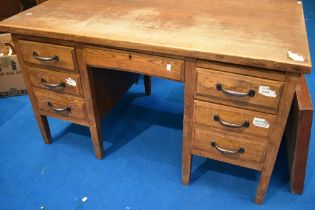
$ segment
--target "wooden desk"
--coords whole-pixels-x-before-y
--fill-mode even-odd
[[[256,203],[262,203],[266,193],[293,97],[297,79],[303,74],[311,72],[311,63],[302,6],[294,0],[266,0],[256,1],[240,0],[236,1],[226,0],[217,1],[201,0],[192,1],[140,0],[129,1],[93,0],[51,0],[0,23],[0,30],[12,33],[35,114],[45,143],[51,143],[51,138],[46,116],[51,116],[84,125],[89,127],[96,156],[99,160],[104,156],[100,128],[100,119],[115,103],[134,81],[134,73],[157,76],[185,83],[182,180],[185,185],[189,183],[192,155],[202,156],[260,171],[261,175],[256,196]],[[302,62],[288,56],[288,50],[302,56]]]

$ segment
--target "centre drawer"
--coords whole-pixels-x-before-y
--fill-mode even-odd
[[[74,74],[45,70],[37,68],[28,67],[30,81],[33,87],[41,88],[50,90],[55,92],[68,94],[80,96],[82,95],[82,89],[81,85],[80,76],[79,74]]]
[[[218,131],[222,133],[230,132],[234,135],[245,135],[252,136],[261,137],[265,138],[269,136],[274,124],[275,119],[277,115],[274,115],[243,109],[221,105],[216,104],[207,102],[199,101],[195,100],[194,113],[194,120],[195,126],[197,126]]]
[[[99,49],[85,48],[84,51],[86,62],[88,65],[102,67],[106,68],[117,69],[139,73],[148,75],[157,76],[165,78],[179,81],[183,81],[183,71],[184,65],[182,60],[174,58],[162,57],[164,56],[151,55],[140,53],[109,49]]]
[[[207,69],[197,68],[197,83],[196,94],[203,97],[208,100],[214,99],[229,102],[239,106],[253,106],[271,110],[276,111],[278,106],[279,101],[282,93],[283,82],[264,79],[253,77],[218,71]]]
[[[229,135],[225,135],[212,132],[205,131],[200,129],[194,129],[193,152],[196,154],[204,156],[209,158],[218,160],[255,169],[259,169],[264,160],[267,147],[268,143],[264,141],[259,141],[243,139],[235,137]]]
[[[60,117],[66,120],[77,119],[83,120],[86,119],[86,110],[84,101],[77,98],[66,95],[47,93],[47,91],[42,91],[34,90],[34,93],[37,105],[41,113],[41,114],[56,117]]]

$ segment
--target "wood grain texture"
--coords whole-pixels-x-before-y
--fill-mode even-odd
[[[277,115],[277,111],[271,109],[261,108],[263,107],[252,106],[247,104],[239,103],[235,103],[234,101],[222,100],[219,98],[212,98],[205,96],[199,95],[195,95],[195,100],[206,101],[208,101],[212,103],[220,104],[229,106],[244,109],[261,112],[269,114]]]
[[[183,80],[183,61],[175,59],[157,56],[142,54],[133,52],[121,51],[110,49],[101,49],[85,48],[84,51],[87,65],[94,66],[99,66],[105,68],[117,69],[122,70],[140,73],[148,75],[163,77],[163,78],[181,81]]]
[[[265,141],[256,141],[253,139],[249,140],[247,139],[237,138],[232,135],[228,134],[220,134],[213,132],[206,131],[196,128],[194,130],[193,147],[194,151],[199,150],[203,151],[203,156],[213,159],[230,163],[241,166],[247,167],[249,166],[248,162],[253,164],[249,168],[260,170],[265,157],[265,153],[267,148],[268,143]],[[243,147],[245,153],[232,154],[228,154],[220,152],[216,148],[211,145],[212,142],[216,142],[217,146],[223,149],[234,151],[236,151]]]
[[[192,131],[193,125],[193,115],[194,105],[193,101],[196,73],[196,59],[185,59],[185,70],[184,93],[184,109],[183,132],[183,138],[182,161],[182,182],[184,185],[188,185],[190,181],[191,170],[192,158],[192,145],[193,135]]]
[[[268,109],[276,111],[278,107],[279,100],[281,96],[282,89],[283,83],[281,82],[262,79],[257,78],[253,77],[245,76],[206,69],[197,68],[197,84],[196,93],[197,95],[206,96],[210,98],[215,98],[224,101],[234,102],[235,104],[248,105]],[[216,89],[218,84],[221,84],[222,88],[227,90],[234,91],[242,93],[248,93],[250,90],[255,92],[254,96],[246,96],[242,97],[236,96],[231,96],[225,93],[221,90]],[[260,93],[261,86],[270,88],[270,91],[274,91],[275,96],[267,96]]]
[[[313,112],[313,108],[311,99],[304,75],[298,81],[288,121],[286,126],[285,133],[285,137],[287,148],[287,152],[289,165],[290,177],[290,182],[291,192],[297,194],[302,194],[304,190],[304,183],[306,172],[308,154],[310,139],[312,123]]]
[[[49,114],[54,113],[54,116],[59,116],[66,117],[67,121],[72,121],[70,120],[74,118],[84,120],[86,119],[86,111],[84,101],[78,98],[63,94],[57,94],[53,93],[43,90],[34,90],[34,93],[36,100],[37,105],[41,113],[45,113],[47,115],[52,116]],[[53,111],[53,108],[65,108],[68,107],[70,111],[65,111],[59,112]]]
[[[118,71],[128,71],[185,82],[182,172],[182,182],[188,185],[190,177],[192,154],[198,155],[262,171],[255,202],[262,203],[266,193],[287,119],[297,79],[301,73],[310,73],[311,63],[302,6],[293,0],[267,0],[255,1],[241,0],[237,1],[227,0],[216,1],[200,0],[193,1],[139,0],[128,1],[122,0],[113,1],[109,0],[50,0],[38,6],[4,21],[0,23],[0,30],[13,33],[18,55],[21,61],[23,70],[28,65],[63,72],[67,72],[60,69],[79,72],[82,86],[83,98],[53,92],[34,87],[33,91],[28,71],[22,70],[36,117],[45,142],[50,143],[50,133],[46,115],[69,120],[89,127],[96,157],[102,159],[104,154],[100,123],[102,115],[113,105],[115,100],[106,101],[108,94],[115,91],[101,91],[104,87],[104,79],[99,78],[100,72],[95,73],[95,67],[114,69],[123,79],[118,87],[119,95],[123,94],[135,80]],[[218,109],[221,115],[236,123],[236,117],[230,116],[227,111],[237,112],[237,107],[254,111],[240,111],[239,116],[246,116],[246,113],[269,113],[277,115],[273,122],[272,132],[255,132],[263,137],[256,139],[235,134],[231,136],[231,132],[221,133],[213,128],[203,129],[210,125],[208,121],[201,121],[197,115],[194,125],[194,99],[200,99],[218,104],[213,107],[205,109],[199,113],[211,113]],[[78,108],[73,117],[57,114],[47,109],[48,98],[54,106],[70,105]],[[239,98],[225,95],[215,87],[219,82],[228,90],[243,92],[254,89],[256,94],[249,99],[245,97]],[[223,149],[234,150],[244,146],[245,152],[232,157],[224,156],[211,145],[213,138]],[[60,62],[39,62],[32,57],[34,49],[41,56],[50,56],[57,55],[61,58]],[[267,86],[276,93],[276,97],[267,97],[259,95],[258,86]],[[305,62],[297,62],[288,57],[288,49],[305,57]],[[224,110],[221,105],[232,107]],[[196,129],[195,140],[193,129]],[[270,141],[265,140],[269,135]]]
[[[79,74],[75,74],[59,72],[52,71],[36,68],[31,67],[27,67],[30,76],[30,80],[33,87],[41,88],[55,92],[60,93],[70,94],[71,95],[82,96],[82,88]],[[44,82],[51,84],[59,84],[60,86],[61,87],[53,88],[48,88],[50,87],[44,85]]]
[[[249,138],[261,138],[261,141],[265,140],[265,141],[269,140],[269,136],[272,130],[276,116],[274,115],[237,108],[205,102],[195,100],[194,123],[195,126],[201,127],[204,129],[210,129],[217,132],[223,133],[227,135],[238,136],[242,138],[246,137]],[[226,126],[222,125],[219,121],[220,120],[227,123],[240,125],[244,125],[245,122],[248,122],[248,126],[243,126],[239,128],[233,128]],[[259,118],[260,121],[265,120],[266,123],[264,128],[264,124],[260,124],[254,123],[254,118]],[[219,119],[215,119],[216,115]]]
[[[287,72],[286,80],[284,84],[283,91],[279,105],[277,117],[275,121],[275,125],[270,137],[270,142],[268,147],[264,164],[260,178],[255,200],[257,204],[261,204],[263,201],[269,185],[270,179],[274,166],[279,149],[282,138],[285,128],[291,105],[295,90],[297,81],[301,75]]]
[[[257,78],[270,79],[270,80],[283,81],[285,80],[285,72],[278,71],[259,68],[252,67],[248,66],[231,64],[219,62],[202,60],[197,60],[196,66],[200,68],[214,70],[220,70],[218,71],[233,73],[241,75],[257,77]]]
[[[23,40],[19,40],[18,43],[20,47],[21,53],[22,59],[23,57],[24,62],[32,65],[36,65],[42,67],[46,67],[46,66],[73,71],[77,71],[75,68],[75,61],[74,48],[57,45],[27,41]],[[58,56],[59,60],[57,61],[40,61],[36,59],[33,55],[33,52],[35,52],[40,56],[47,57]]]
[[[273,1],[267,0],[255,1],[241,0],[235,1],[227,0],[215,1],[203,0],[189,1],[175,0],[171,1],[163,0],[139,0],[129,1],[119,0],[115,1],[107,0],[52,0],[40,5],[6,20],[0,23],[0,31],[68,40],[97,45],[103,45],[185,56],[203,59],[286,71],[311,72],[311,61],[303,12],[303,7],[294,0],[281,0]],[[288,58],[288,49],[305,57],[305,62],[297,62]]]
[[[50,144],[51,142],[51,134],[47,118],[45,115],[41,115],[38,108],[30,80],[30,76],[28,70],[27,72],[27,67],[23,60],[23,59],[18,43],[18,41],[14,35],[12,35],[12,38],[18,58],[22,71],[23,75],[23,79],[32,105],[32,107],[37,123],[45,144]]]
[[[103,159],[104,155],[104,151],[103,144],[101,129],[101,116],[98,109],[95,89],[95,84],[93,74],[93,72],[88,69],[84,55],[83,48],[77,45],[76,52],[78,63],[78,68],[80,73],[82,85],[83,90],[84,100],[86,107],[88,123],[88,126],[90,130],[95,155],[97,159]]]

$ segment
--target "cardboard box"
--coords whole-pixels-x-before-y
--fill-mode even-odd
[[[24,95],[26,94],[26,90],[23,79],[22,73],[17,57],[14,53],[14,49],[12,49],[12,42],[11,35],[9,34],[0,34],[0,96],[9,96]]]

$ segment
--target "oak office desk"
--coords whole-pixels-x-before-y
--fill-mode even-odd
[[[189,183],[192,155],[202,156],[260,171],[261,175],[256,196],[256,203],[262,203],[267,189],[287,119],[297,79],[303,74],[311,72],[311,63],[303,14],[302,5],[293,0],[266,0],[256,1],[240,0],[236,1],[226,0],[217,1],[201,0],[192,1],[140,0],[127,1],[95,0],[51,0],[0,23],[0,30],[12,33],[17,52],[22,66],[25,80],[36,117],[45,142],[50,144],[51,138],[46,116],[52,116],[90,127],[96,157],[100,159],[104,156],[100,128],[100,119],[115,103],[134,81],[134,75],[128,72],[157,76],[185,83],[182,180],[185,185]],[[288,56],[288,50],[303,56],[304,61],[295,61]]]

